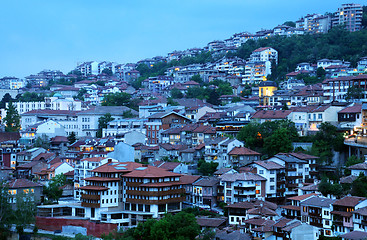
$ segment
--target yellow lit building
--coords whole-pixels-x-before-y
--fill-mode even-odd
[[[278,88],[276,83],[272,81],[264,81],[259,84],[259,105],[265,106],[266,105],[270,105],[270,98]]]

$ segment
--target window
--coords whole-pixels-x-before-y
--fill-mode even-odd
[[[259,174],[264,174],[264,170],[259,170]]]
[[[275,186],[273,184],[271,187],[270,185],[270,190],[274,190],[275,188]]]
[[[330,224],[329,220],[326,220],[325,223],[325,225],[330,225]]]
[[[270,178],[270,182],[275,182],[275,178]]]
[[[256,194],[260,194],[260,190],[256,190],[255,192]]]
[[[270,173],[271,174],[275,174],[275,170],[271,170]]]
[[[329,215],[329,211],[324,210],[324,215],[328,216]]]

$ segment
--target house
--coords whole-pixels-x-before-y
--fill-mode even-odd
[[[186,199],[185,201],[189,203],[193,203],[193,191],[194,193],[193,187],[193,183],[199,180],[202,176],[196,175],[187,175],[183,174],[180,178],[180,182],[181,182],[183,188],[185,188],[186,194]]]
[[[277,200],[277,198],[279,198],[284,197],[285,187],[285,167],[275,162],[264,160],[266,161],[254,161],[251,165],[255,170],[257,174],[265,178],[266,180],[266,190],[265,188],[266,195],[266,199],[270,199]]]
[[[251,121],[254,121],[259,123],[263,123],[267,121],[285,120],[288,119],[289,115],[291,114],[292,110],[259,110],[253,114],[251,118]]]
[[[349,167],[347,168],[351,170],[351,175],[358,177],[360,174],[364,174],[362,175],[367,176],[367,160],[364,161],[366,162],[356,164]]]
[[[362,197],[350,196],[346,196],[336,201],[332,204],[333,206],[333,210],[331,213],[333,219],[334,231],[334,235],[338,235],[346,233],[353,231],[354,228],[353,221],[354,223],[353,212],[359,209],[367,206],[367,199]]]
[[[9,200],[12,205],[13,209],[16,207],[16,198],[19,196],[23,196],[20,194],[24,194],[24,197],[29,197],[35,204],[39,204],[43,195],[43,186],[42,184],[36,183],[26,179],[13,179],[6,183],[6,186],[10,195],[10,199]]]
[[[242,147],[235,147],[228,153],[229,157],[229,164],[233,167],[238,167],[245,166],[252,163],[252,162],[260,160],[260,158],[261,154],[248,148]]]
[[[338,117],[339,127],[340,129],[349,131],[351,134],[361,126],[362,122],[362,104],[355,103],[350,106],[347,107],[338,112]]]
[[[243,173],[227,173],[220,176],[219,179],[220,180],[218,188],[218,194],[219,200],[224,202],[228,204],[239,202],[241,202],[247,199],[254,198],[263,199],[266,195],[265,191],[265,187],[266,179],[257,174],[249,172],[245,172]]]
[[[200,206],[205,205],[209,206],[211,208],[215,206],[217,202],[217,186],[219,182],[218,178],[214,177],[203,177],[193,183],[193,203]]]
[[[40,178],[40,180],[50,180],[56,176],[57,175],[66,173],[70,171],[73,171],[74,169],[72,166],[65,162],[58,162],[51,165],[49,164],[50,165],[46,168],[41,169],[41,171],[34,174]]]
[[[301,221],[313,226],[320,228],[320,233],[325,236],[333,236],[332,227],[332,220],[331,213],[333,210],[333,203],[337,200],[318,196],[313,196],[301,202],[300,201],[301,217]]]
[[[36,173],[41,172],[41,170],[47,168],[47,163],[44,161],[40,160],[36,161],[35,160],[27,163],[22,164],[16,167],[16,174],[17,178],[22,178],[31,179],[35,177],[36,177]]]
[[[353,212],[353,219],[354,231],[367,231],[367,207],[363,207]]]
[[[301,208],[300,204],[301,202],[310,198],[314,196],[317,196],[317,194],[313,193],[309,194],[308,194],[292,197],[290,197],[286,200],[291,201],[291,204],[289,205],[282,206],[283,210],[284,209],[286,210],[282,212],[282,216],[283,216],[289,219],[296,219],[301,220]]]
[[[223,229],[227,224],[227,218],[224,217],[220,218],[215,218],[201,217],[197,217],[196,219],[198,224],[201,228],[202,230],[207,229]]]

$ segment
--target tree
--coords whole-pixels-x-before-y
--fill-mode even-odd
[[[318,190],[325,196],[332,195],[339,197],[341,197],[344,193],[343,187],[338,183],[333,183],[335,184],[330,183],[326,178],[322,178],[322,179],[318,186]]]
[[[320,163],[331,164],[332,162],[333,154],[334,156],[333,150],[336,151],[341,151],[344,147],[344,139],[342,133],[337,132],[337,128],[331,124],[329,123],[322,123],[320,127],[318,132],[314,135],[312,150],[313,154],[320,157],[319,160]]]
[[[324,79],[326,74],[326,70],[325,72],[324,68],[320,67],[318,69],[317,67],[316,74],[319,79]]]
[[[345,99],[348,101],[349,100],[356,100],[364,98],[364,94],[362,88],[356,87],[358,86],[351,86],[353,87],[349,87],[347,91]]]
[[[199,74],[195,74],[197,75],[193,75],[191,78],[191,80],[196,82],[200,84],[201,85],[203,85],[204,81],[203,83],[203,80]]]
[[[101,138],[102,136],[102,132],[103,128],[107,128],[107,124],[111,121],[115,120],[114,119],[111,115],[110,113],[106,113],[105,115],[99,118],[98,123],[98,129],[96,135],[96,137]]]
[[[135,116],[132,112],[131,110],[126,110],[128,111],[124,111],[122,116],[125,118],[133,118]]]
[[[84,96],[87,92],[88,91],[84,88],[80,88],[82,89],[79,89],[78,93],[74,98],[74,99],[78,99],[79,100],[84,101]]]
[[[349,167],[356,164],[361,163],[362,163],[365,161],[361,158],[357,158],[359,157],[353,155],[351,156],[347,159],[347,160],[345,164],[345,168],[344,173],[346,175],[350,175],[351,171],[347,168]]]
[[[112,70],[108,68],[106,68],[102,70],[102,73],[108,75],[108,76],[112,76],[113,74]]]
[[[131,95],[127,93],[123,92],[119,92],[115,93],[110,93],[104,96],[102,103],[102,106],[128,106],[131,98]]]
[[[16,209],[13,214],[13,221],[16,225],[17,232],[21,235],[24,231],[24,228],[30,226],[30,224],[34,223],[35,219],[36,211],[36,205],[34,201],[34,198],[31,193],[26,194],[22,192],[21,192],[16,195]]]
[[[172,98],[176,99],[180,99],[183,98],[183,94],[182,93],[179,89],[175,88],[174,87],[171,91],[171,94],[170,94]]]
[[[54,201],[59,202],[57,201],[61,198],[62,194],[63,191],[61,187],[65,185],[67,183],[66,180],[66,176],[63,174],[59,174],[57,175],[51,179],[47,187],[45,185],[43,193],[46,195],[49,201]]]
[[[10,202],[9,203],[10,195],[8,189],[5,182],[0,182],[0,239],[2,240],[6,240],[10,232],[9,230],[11,227],[11,219],[13,211]]]
[[[208,162],[206,162],[206,161],[202,159],[198,161],[198,172],[202,175],[207,176],[211,176],[217,170],[218,164],[217,162],[212,162],[214,161]]]
[[[219,97],[220,97],[218,93],[214,88],[213,90],[211,90],[208,97],[207,102],[217,106],[221,104],[220,103]]]
[[[45,134],[42,134],[42,135],[36,138],[35,140],[34,147],[40,147],[45,149],[49,149],[50,147],[50,141],[49,137]]]
[[[12,99],[12,98],[10,94],[8,93],[4,94],[4,95],[0,103],[0,108],[4,108],[6,107],[6,103],[7,103],[13,100]]]
[[[70,134],[70,136],[69,134],[67,138],[69,143],[69,144],[73,144],[76,140],[76,134],[73,130]]]
[[[262,136],[260,132],[260,125],[259,123],[251,122],[250,123],[243,127],[242,128],[239,132],[237,136],[237,139],[245,142],[246,147],[248,147],[252,149],[259,148],[263,146],[263,140]]]
[[[270,136],[264,139],[264,146],[267,153],[271,156],[276,154],[280,152],[289,152],[293,149],[291,136],[289,130],[285,128],[279,128]]]
[[[296,27],[296,23],[292,21],[287,21],[282,24],[285,25],[286,25],[290,27]]]
[[[367,197],[367,177],[362,174],[354,181],[353,182],[351,186],[351,193],[353,196],[366,197]]]
[[[18,132],[20,128],[20,117],[15,107],[12,103],[11,101],[10,101],[7,108],[6,109],[6,116],[4,119],[5,127],[5,131],[8,132]]]

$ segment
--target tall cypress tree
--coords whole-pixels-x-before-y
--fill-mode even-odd
[[[8,106],[6,109],[6,116],[4,119],[5,127],[5,131],[8,132],[15,132],[19,131],[20,127],[20,116],[14,105],[13,105],[11,101],[10,101]]]

